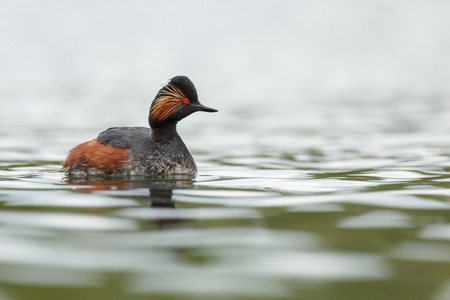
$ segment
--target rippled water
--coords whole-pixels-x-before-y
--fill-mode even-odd
[[[344,99],[320,99],[304,97],[289,108],[255,108],[250,119],[239,113],[239,107],[217,103],[220,114],[197,114],[180,123],[180,132],[198,162],[200,173],[196,178],[96,178],[72,180],[60,172],[62,160],[70,146],[96,135],[88,128],[67,136],[71,126],[44,129],[53,122],[17,128],[18,134],[1,133],[6,144],[1,145],[0,218],[0,278],[4,294],[26,298],[37,293],[44,299],[59,299],[69,292],[74,298],[96,299],[100,297],[135,298],[245,298],[370,299],[445,299],[449,298],[450,230],[450,145],[449,100],[444,97],[391,97],[362,102],[359,97]],[[95,128],[96,120],[84,119]],[[12,123],[13,114],[2,118]],[[114,114],[115,106],[107,111]]]
[[[129,8],[114,2],[109,11],[98,5],[92,7],[44,1],[51,9],[33,3],[6,6],[0,29],[8,55],[0,57],[0,299],[337,299],[421,299],[450,300],[450,97],[446,84],[448,35],[440,35],[448,25],[443,2],[424,4],[384,6],[378,10],[344,1],[331,1],[329,6],[290,3],[284,8],[265,0],[262,6],[234,3],[213,7],[197,0],[184,7],[199,23],[183,20],[187,35],[176,35],[175,25],[159,26],[173,10],[171,4],[161,5],[158,15],[146,1]],[[189,75],[197,86],[201,103],[219,109],[219,114],[194,114],[179,124],[179,132],[198,163],[199,175],[194,178],[179,177],[161,178],[122,177],[77,179],[66,178],[60,169],[68,150],[111,126],[124,125],[145,126],[149,104],[160,84],[178,73]],[[419,12],[437,17],[423,27],[415,17]],[[238,12],[239,18],[218,36],[218,28]],[[410,56],[390,56],[399,46],[406,47]],[[190,38],[201,28],[202,36],[192,44]],[[279,47],[260,47],[270,40]],[[382,23],[386,16],[397,16],[392,22]],[[205,14],[217,8],[223,14]],[[213,27],[204,30],[204,20]],[[389,88],[379,88],[387,80]]]

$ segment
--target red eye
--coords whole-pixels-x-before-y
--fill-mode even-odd
[[[183,101],[183,103],[188,104],[190,103],[190,100],[188,98],[184,98]]]

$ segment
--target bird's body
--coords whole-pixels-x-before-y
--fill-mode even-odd
[[[159,91],[154,100],[150,109],[149,121],[151,128],[141,127],[112,127],[100,133],[96,139],[81,144],[72,149],[63,166],[68,174],[74,176],[119,174],[138,175],[193,174],[197,172],[195,161],[176,130],[176,125],[178,121],[196,111],[204,111],[213,112],[217,110],[199,104],[196,91],[192,82],[185,75],[172,78],[170,82]]]

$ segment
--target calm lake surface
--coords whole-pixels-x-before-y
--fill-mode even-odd
[[[130,43],[142,56],[136,55],[119,40],[141,41],[146,32],[140,25],[147,25],[153,40],[165,41],[142,15],[114,3],[112,11],[126,15],[125,30],[117,32],[117,42],[113,42],[105,25],[93,26],[93,32],[82,35],[99,14],[104,25],[115,19],[114,14],[104,14],[101,6],[88,9],[73,2],[66,12],[57,2],[45,1],[53,10],[34,5],[8,6],[9,12],[30,15],[36,10],[49,18],[34,20],[55,30],[43,29],[31,21],[2,20],[14,34],[6,35],[11,59],[2,58],[0,94],[0,299],[300,299],[335,300],[424,299],[441,300],[450,299],[450,96],[442,79],[434,85],[416,84],[422,77],[397,81],[390,88],[368,75],[352,73],[342,82],[329,85],[329,77],[308,88],[302,76],[271,65],[262,59],[269,52],[249,58],[246,52],[233,52],[237,61],[228,62],[218,49],[254,37],[252,29],[246,33],[238,27],[230,29],[239,39],[234,40],[224,33],[219,42],[213,39],[216,51],[198,68],[191,64],[203,61],[195,49],[203,49],[207,44],[190,45],[183,55],[174,50],[166,55],[167,67],[160,61],[162,71],[148,71],[153,62],[144,59],[143,49],[156,56],[169,49],[155,50],[152,43]],[[197,113],[178,123],[179,132],[198,164],[199,174],[194,178],[179,177],[161,178],[120,177],[73,179],[65,177],[60,169],[67,153],[75,145],[93,138],[101,131],[112,126],[145,126],[149,106],[157,90],[171,77],[180,73],[190,76],[196,86],[203,104],[219,109],[215,114]],[[54,11],[66,13],[72,25],[62,29],[51,23]],[[256,11],[251,20],[263,25],[273,6],[266,5]],[[405,70],[389,64],[387,72],[404,74],[424,66],[418,62]],[[442,41],[432,34],[429,43],[420,50],[430,54]],[[318,64],[322,59],[338,61],[310,48],[308,57]],[[378,11],[373,18],[362,22],[361,36],[386,11]],[[438,72],[449,62],[437,54],[429,57]],[[79,40],[66,40],[56,49],[51,42],[58,41],[60,31]],[[114,46],[110,52],[94,43],[97,35],[105,37],[104,44]],[[271,48],[278,67],[285,52]],[[236,10],[235,4],[218,8],[227,16]],[[297,23],[285,22],[277,30],[293,30]],[[36,57],[25,55],[18,49],[37,49]],[[342,64],[330,66],[330,73],[346,66],[346,61],[338,60]],[[72,52],[63,46],[86,41]],[[32,42],[35,31],[48,39]],[[408,41],[419,47],[422,38],[412,38]],[[287,10],[303,9],[292,2]],[[78,23],[78,17],[89,11],[90,15]],[[356,56],[363,63],[367,58],[357,51]],[[416,10],[437,11],[426,5]],[[274,30],[268,34],[284,41]],[[244,44],[257,52],[258,45]],[[261,68],[272,75],[260,76]],[[215,55],[222,63],[213,65]],[[241,62],[243,74],[236,73]],[[394,6],[394,13],[404,7]],[[136,67],[142,59],[142,69]]]

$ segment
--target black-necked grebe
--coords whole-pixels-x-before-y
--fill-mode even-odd
[[[197,111],[217,112],[217,110],[203,105],[199,102],[197,92],[191,80],[185,76],[176,76],[169,81],[167,85],[161,88],[152,102],[148,119],[151,128],[141,127],[112,127],[100,133],[97,138],[79,145],[71,150],[63,166],[67,174],[75,176],[94,175],[121,174],[139,175],[194,174],[198,171],[194,160],[184,143],[176,131],[177,122]]]

